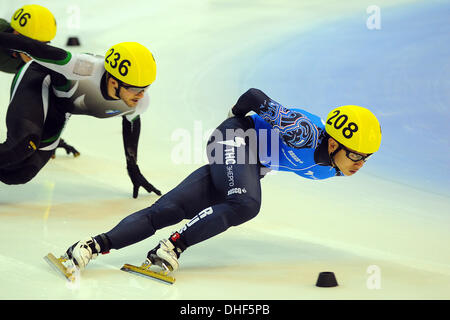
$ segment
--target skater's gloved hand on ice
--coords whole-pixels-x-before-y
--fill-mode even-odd
[[[55,156],[56,149],[61,148],[63,148],[66,152],[67,155],[73,154],[74,157],[78,157],[80,154],[73,146],[66,144],[64,140],[62,139],[61,139],[57,147],[54,151],[52,157],[54,160]]]
[[[146,179],[141,173],[137,164],[135,163],[129,162],[127,165],[127,170],[131,180],[133,184],[133,198],[137,198],[138,194],[139,188],[142,187],[149,193],[154,192],[158,195],[160,196],[161,194],[162,193],[146,180]]]

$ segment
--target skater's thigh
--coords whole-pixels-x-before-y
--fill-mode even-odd
[[[261,201],[261,191],[259,171],[259,167],[254,165],[226,165],[212,164],[210,167],[211,177],[214,187],[220,196],[226,199],[234,195],[241,195],[245,197],[249,197],[259,202]]]
[[[195,216],[199,212],[208,207],[215,204],[221,200],[215,191],[208,164],[194,171],[173,189],[160,198],[157,202],[162,205],[169,204],[178,206],[184,211],[186,220]]]
[[[39,134],[43,127],[46,109],[48,106],[48,100],[50,79],[48,74],[36,69],[32,62],[23,68],[21,73],[17,75],[12,86],[11,97],[6,116],[6,120],[8,132],[8,136],[23,136],[25,132],[30,132],[34,134]]]
[[[211,179],[215,189],[222,197],[226,198],[238,194],[248,197],[250,197],[259,202],[261,198],[260,177],[260,166],[257,160],[257,147],[256,136],[253,129],[247,118],[232,118],[223,122],[216,130],[211,137],[208,143],[208,148],[209,166],[211,175]]]

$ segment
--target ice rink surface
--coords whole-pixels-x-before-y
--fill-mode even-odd
[[[163,192],[167,192],[203,163],[208,132],[224,120],[229,109],[247,88],[258,87],[282,105],[300,107],[323,117],[336,105],[357,104],[369,107],[380,118],[383,134],[382,147],[356,176],[317,181],[307,180],[288,173],[270,174],[262,180],[263,200],[260,214],[251,221],[188,249],[182,256],[174,285],[168,285],[119,271],[123,263],[140,264],[158,241],[181,227],[183,223],[159,231],[147,240],[98,258],[91,263],[75,284],[68,285],[42,259],[49,252],[59,255],[76,241],[108,231],[127,215],[151,205],[158,197],[141,190],[139,199],[131,199],[132,186],[126,173],[120,119],[100,119],[84,116],[72,116],[62,136],[82,153],[76,160],[61,151],[29,184],[18,186],[0,185],[0,299],[186,299],[190,300],[231,299],[263,299],[286,300],[323,299],[450,299],[450,293],[450,182],[449,122],[450,86],[450,3],[446,1],[378,1],[337,1],[208,0],[199,1],[132,1],[123,6],[105,1],[73,1],[69,4],[56,1],[38,1],[53,12],[58,22],[58,33],[52,44],[74,51],[104,54],[111,45],[124,41],[137,41],[147,46],[154,54],[158,67],[157,79],[150,90],[151,104],[142,121],[138,163],[145,176]],[[12,75],[0,74],[0,119],[4,123]],[[315,288],[316,276],[323,271],[334,271],[340,286],[333,288]],[[26,1],[15,1],[1,8],[0,15],[8,19]],[[79,36],[81,47],[65,47],[68,36]],[[0,141],[5,141],[6,129],[0,126]],[[378,12],[378,28],[370,29]]]

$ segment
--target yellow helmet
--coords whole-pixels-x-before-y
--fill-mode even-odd
[[[18,32],[23,35],[30,38],[44,42],[52,41],[56,34],[56,21],[52,13],[46,8],[39,5],[26,5],[16,10],[11,19],[11,27]]]
[[[381,133],[381,127],[375,115],[369,109],[354,105],[346,105],[334,109],[328,114],[325,127],[326,132],[334,139],[346,147],[352,149],[357,152],[370,154],[375,152],[380,148],[382,134]]]
[[[104,66],[107,72],[111,74],[115,78],[128,85],[139,87],[144,87],[149,85],[156,79],[156,63],[152,54],[146,47],[136,42],[122,42],[111,47],[107,52],[105,58]]]

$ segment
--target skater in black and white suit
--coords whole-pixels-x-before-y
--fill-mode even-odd
[[[128,174],[133,185],[133,197],[137,198],[139,189],[143,187],[146,191],[161,194],[141,173],[137,163],[137,153],[141,122],[140,115],[149,108],[149,96],[147,90],[156,77],[156,65],[152,53],[139,43],[131,42],[119,43],[108,50],[106,57],[87,54],[76,54],[21,35],[2,32],[0,36],[0,47],[29,55],[33,59],[26,63],[15,76],[11,90],[11,96],[6,119],[8,131],[6,141],[0,144],[0,181],[9,184],[22,184],[28,182],[38,173],[51,157],[55,148],[59,145],[62,131],[71,114],[88,115],[100,118],[122,117],[123,142],[126,156]]]

